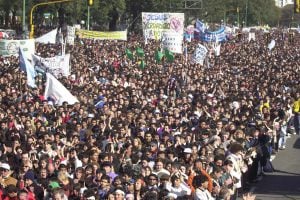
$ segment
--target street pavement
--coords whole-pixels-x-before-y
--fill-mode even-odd
[[[251,190],[256,196],[256,200],[300,200],[300,137],[297,135],[292,135],[290,139],[289,137],[287,143],[287,147],[285,150],[281,150],[277,153],[275,158],[272,162],[274,167],[276,171],[272,173],[266,173],[267,175],[263,177],[261,181],[252,186]]]

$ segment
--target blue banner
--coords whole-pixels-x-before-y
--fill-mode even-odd
[[[221,42],[226,41],[226,37],[225,28],[223,25],[219,30],[215,31],[211,31],[207,30],[207,28],[204,23],[199,20],[197,20],[196,23],[196,29],[199,31],[195,31],[195,33],[194,38],[202,41],[211,42]]]

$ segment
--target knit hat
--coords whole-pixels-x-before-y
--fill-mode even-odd
[[[25,181],[27,179],[34,181],[35,180],[35,176],[33,171],[27,171],[24,176]]]

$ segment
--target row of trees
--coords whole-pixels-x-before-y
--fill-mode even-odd
[[[194,18],[199,18],[212,23],[231,23],[229,24],[239,23],[240,26],[247,25],[247,26],[268,24],[271,26],[277,26],[281,21],[281,10],[275,6],[275,0],[218,0],[198,0],[197,9],[185,9],[184,0],[98,0],[94,0],[94,4],[90,7],[91,25],[94,29],[108,30],[114,30],[127,28],[136,29],[140,28],[141,12],[184,12],[186,15],[186,24],[190,23]],[[69,24],[75,24],[87,19],[87,0],[74,0],[73,2],[67,3],[57,4],[41,7],[36,10],[34,17],[35,24],[42,24],[44,17],[44,13],[51,13],[51,21],[55,23],[62,19]],[[15,16],[22,16],[22,0],[0,0],[0,11],[1,21],[6,27],[16,25],[17,21]],[[28,25],[28,15],[31,7],[35,4],[48,1],[46,0],[25,0],[26,4],[26,22]],[[188,8],[194,8],[192,6]]]

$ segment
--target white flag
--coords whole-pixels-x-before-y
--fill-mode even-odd
[[[273,40],[269,43],[268,48],[270,51],[275,47],[275,40]]]
[[[46,72],[49,72],[56,77],[65,76],[69,76],[70,74],[70,54],[66,54],[63,56],[57,56],[49,58],[43,58],[39,56],[35,55],[32,55],[32,62],[35,67],[39,67],[41,69]]]
[[[47,100],[48,98],[52,100],[58,105],[62,105],[63,102],[67,102],[72,105],[77,102],[78,102],[77,98],[70,93],[69,90],[66,89],[54,76],[49,73],[47,73],[46,76],[47,76],[45,92],[44,95]]]
[[[47,43],[53,44],[57,43],[56,42],[57,29],[55,29],[43,35],[42,36],[35,39],[36,42],[40,43],[49,44]]]
[[[19,55],[20,69],[26,73],[27,77],[27,84],[31,87],[35,88],[36,86],[35,81],[36,73],[33,66],[32,65],[27,59],[24,55],[22,48],[19,48]]]
[[[215,55],[216,56],[220,56],[221,47],[221,43],[215,43],[214,47],[213,48]]]
[[[193,62],[199,64],[203,65],[204,60],[208,51],[206,47],[200,44],[198,44],[197,48],[195,50],[193,57]]]

